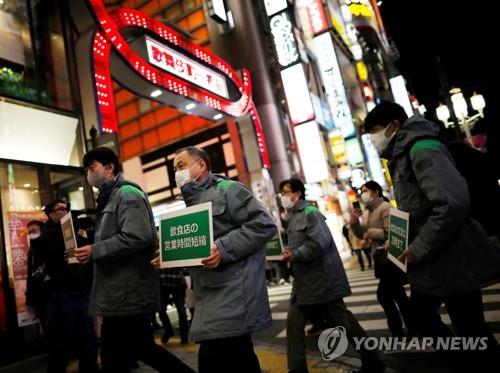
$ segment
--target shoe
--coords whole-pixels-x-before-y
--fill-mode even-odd
[[[164,333],[161,339],[162,343],[168,343],[169,339],[175,334],[172,332],[164,332]]]
[[[285,279],[280,279],[279,284],[280,285],[284,285],[286,283]]]

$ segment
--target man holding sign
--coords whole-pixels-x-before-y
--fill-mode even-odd
[[[488,337],[488,348],[480,353],[463,351],[458,352],[440,351],[441,355],[452,371],[488,371],[497,364],[498,352],[497,342],[485,322],[481,289],[500,281],[500,259],[481,226],[469,215],[469,194],[467,183],[458,171],[446,146],[439,141],[439,127],[420,116],[408,117],[403,108],[393,102],[382,102],[373,109],[365,119],[364,130],[370,134],[375,147],[382,157],[388,160],[398,208],[409,213],[409,223],[408,246],[398,258],[407,262],[407,272],[411,287],[411,304],[417,328],[425,337],[440,337],[453,335],[440,318],[439,311],[441,304],[445,304],[456,334],[461,337]],[[404,223],[393,224],[395,242],[399,248],[401,242],[406,241]]]
[[[259,362],[253,350],[251,333],[264,329],[271,324],[271,316],[266,285],[265,270],[265,245],[277,232],[276,226],[272,218],[246,187],[239,183],[211,173],[209,156],[204,150],[194,147],[189,147],[176,152],[174,164],[176,182],[188,207],[210,202],[211,217],[213,221],[213,242],[210,246],[209,256],[201,261],[202,267],[193,267],[192,271],[196,308],[191,327],[190,335],[193,340],[201,343],[198,359],[199,373],[216,372],[260,372]],[[179,228],[171,233],[184,238],[186,222],[178,225],[182,228],[182,237]],[[197,230],[196,237],[201,237],[198,233],[201,228],[200,224],[193,222],[189,231]]]
[[[90,313],[103,318],[101,337],[101,359],[103,372],[112,372],[129,373],[131,360],[140,360],[161,372],[193,372],[173,355],[155,343],[151,326],[151,315],[158,309],[159,291],[159,282],[156,271],[150,262],[157,246],[157,236],[152,213],[146,194],[136,184],[126,181],[120,172],[118,156],[109,148],[95,148],[85,154],[83,161],[89,184],[99,189],[94,244],[75,248],[75,254],[79,262],[84,263],[92,261],[94,266],[94,281],[91,294]]]

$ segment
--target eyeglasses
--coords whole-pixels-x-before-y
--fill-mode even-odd
[[[65,207],[60,207],[51,211],[52,212],[57,212],[61,211],[62,212],[66,212],[67,210],[67,208]]]

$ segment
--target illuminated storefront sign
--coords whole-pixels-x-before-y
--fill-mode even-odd
[[[228,99],[228,90],[225,80],[223,76],[183,55],[147,37],[146,42],[149,62],[158,67],[188,81],[219,95]]]
[[[413,116],[413,111],[406,87],[404,79],[401,75],[398,76],[390,79],[390,83],[391,89],[394,99],[394,101],[403,107],[405,111],[408,116]]]
[[[305,178],[307,183],[315,183],[329,178],[329,171],[327,163],[320,131],[316,122],[314,120],[295,127],[295,132]]]
[[[336,127],[340,128],[344,137],[351,137],[355,132],[353,120],[340,69],[331,35],[327,32],[318,36],[313,39],[315,52],[317,57],[323,82],[333,118]]]
[[[219,120],[225,115],[237,117],[250,113],[257,136],[261,158],[264,167],[270,167],[266,144],[261,122],[251,95],[252,89],[250,74],[246,69],[241,69],[241,79],[227,62],[172,28],[136,10],[120,8],[112,13],[108,12],[103,0],[86,0],[98,24],[93,35],[92,46],[92,61],[95,95],[99,126],[102,132],[117,132],[118,126],[114,97],[111,66],[111,51],[125,62],[135,75],[144,79],[154,89],[151,93],[151,97],[161,96],[163,91],[175,96],[183,104],[193,102],[204,109],[205,115],[211,115],[212,120]],[[205,64],[211,66],[210,78],[204,77],[201,82],[205,81],[212,90],[205,88],[196,76],[197,72],[204,71],[205,67],[200,70],[198,66],[195,73],[191,72],[191,77],[196,83],[192,82],[176,73],[164,69],[147,61],[147,56],[141,57],[129,44],[119,30],[132,27],[154,36],[163,44],[170,45],[180,54],[186,53],[184,61],[199,61],[201,65]],[[212,78],[219,82],[217,76],[232,84],[238,93],[236,97],[227,98],[227,86],[212,82]],[[218,92],[225,93],[225,97],[214,93],[214,86]]]
[[[224,2],[224,0],[207,0],[207,7],[210,17],[220,23],[223,23],[228,21],[227,15],[227,11]]]
[[[298,10],[305,33],[309,36],[311,35],[320,33],[326,30],[329,26],[328,21],[323,4],[321,0],[296,0],[296,6]]]
[[[296,64],[282,71],[281,74],[286,98],[288,105],[289,111],[293,124],[301,123],[310,120],[314,118],[314,111],[310,96],[307,82],[302,65],[300,64]]]
[[[374,180],[380,184],[384,189],[387,185],[386,180],[382,166],[380,158],[377,151],[374,146],[369,133],[362,135],[362,140],[368,162],[368,164],[373,181]]]
[[[270,23],[271,32],[273,36],[274,43],[278,58],[279,63],[283,68],[291,65],[299,60],[299,52],[293,29],[293,25],[291,22],[287,13],[283,12],[271,18]]]
[[[264,0],[264,3],[267,15],[270,16],[275,14],[287,8],[288,7],[287,0]]]

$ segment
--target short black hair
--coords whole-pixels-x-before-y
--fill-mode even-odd
[[[56,199],[47,204],[44,209],[44,213],[48,216],[53,210],[55,206],[59,203],[63,203],[64,204],[67,206],[67,202],[61,199]]]
[[[83,167],[86,169],[95,162],[98,162],[105,166],[111,163],[114,167],[113,172],[116,176],[120,171],[120,165],[118,157],[115,152],[111,149],[106,147],[100,147],[89,150],[84,156],[83,159]]]
[[[279,185],[279,190],[282,191],[285,186],[289,185],[293,193],[294,192],[301,192],[301,194],[300,199],[305,200],[305,188],[304,183],[299,179],[295,178],[291,178],[281,182]]]
[[[42,232],[44,229],[44,223],[41,221],[37,220],[33,220],[31,221],[27,224],[27,228],[28,227],[35,225],[39,227]]]
[[[190,157],[196,160],[200,160],[200,159],[204,160],[208,170],[211,171],[211,164],[209,154],[203,149],[198,147],[192,146],[188,146],[190,147],[185,147],[180,149],[175,152],[175,156],[185,151],[187,152]]]
[[[398,120],[402,124],[409,118],[402,106],[392,102],[388,101],[383,101],[370,111],[366,117],[364,123],[364,131],[367,133],[371,132],[375,126],[380,125],[386,127],[391,121]]]

